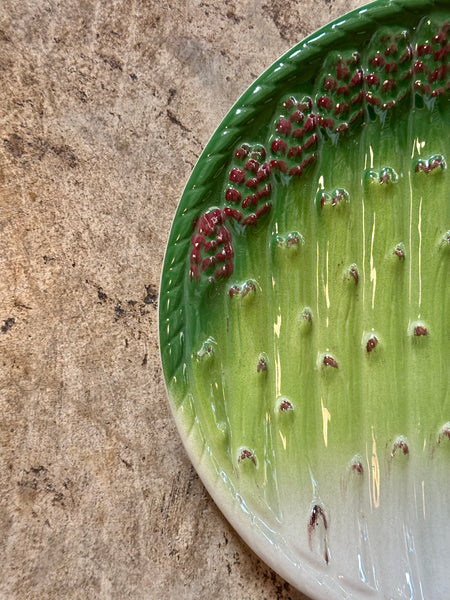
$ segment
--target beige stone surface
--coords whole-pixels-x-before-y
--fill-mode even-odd
[[[239,538],[209,498],[185,454],[169,411],[159,360],[157,328],[157,293],[164,250],[176,206],[191,169],[216,126],[245,88],[284,51],[322,24],[363,3],[359,0],[190,1],[178,0],[2,0],[0,16],[0,599],[131,599],[302,600],[302,596],[265,566]]]

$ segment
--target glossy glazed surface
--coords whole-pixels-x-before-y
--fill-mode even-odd
[[[274,569],[314,598],[445,598],[450,594],[445,546],[450,532],[450,493],[446,484],[450,462],[450,404],[447,375],[449,222],[448,216],[449,92],[450,13],[443,2],[378,2],[348,16],[298,45],[258,79],[227,116],[201,157],[186,188],[172,230],[165,261],[160,300],[160,334],[163,364],[173,411],[187,449],[208,490],[242,536]]]

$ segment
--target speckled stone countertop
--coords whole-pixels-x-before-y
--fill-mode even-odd
[[[0,488],[0,599],[131,599],[301,600],[305,598],[272,572],[245,545],[215,507],[186,456],[169,411],[159,359],[157,328],[158,287],[165,246],[173,216],[186,179],[211,134],[245,88],[288,48],[321,25],[364,3],[359,0],[276,0],[264,3],[251,0],[170,1],[142,0],[3,0],[0,16]]]

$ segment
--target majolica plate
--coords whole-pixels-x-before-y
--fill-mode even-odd
[[[228,114],[205,149],[188,182],[174,220],[166,253],[160,293],[160,341],[163,367],[172,410],[187,451],[211,496],[241,536],[268,564],[299,589],[316,599],[450,599],[450,431],[448,293],[450,235],[447,163],[450,155],[450,7],[448,1],[383,0],[353,12],[301,42],[259,77]]]

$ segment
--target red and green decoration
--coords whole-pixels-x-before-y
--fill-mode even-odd
[[[431,20],[424,20],[414,41],[407,30],[380,29],[373,37],[365,53],[367,58],[364,62],[360,51],[352,50],[330,53],[324,63],[322,73],[317,79],[317,91],[314,97],[306,96],[299,99],[292,95],[282,102],[282,109],[275,121],[267,144],[243,144],[234,151],[223,198],[218,207],[213,207],[194,220],[190,259],[190,278],[194,282],[204,278],[211,282],[230,277],[234,269],[233,235],[230,222],[239,223],[242,232],[246,227],[256,227],[272,209],[274,177],[282,175],[293,178],[299,178],[309,171],[317,161],[323,144],[338,144],[340,137],[358,133],[369,119],[383,119],[413,96],[416,103],[431,107],[436,100],[450,90],[450,23],[445,23],[438,28]],[[419,162],[415,169],[427,172],[444,164],[438,155],[430,165]]]

